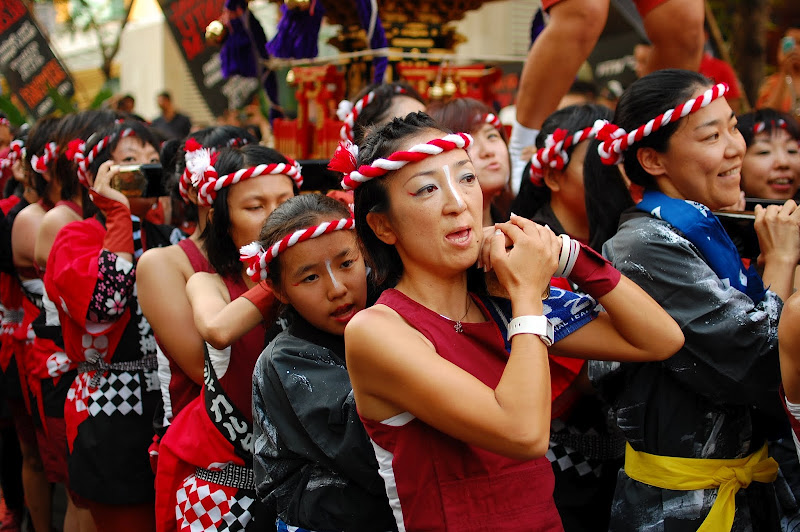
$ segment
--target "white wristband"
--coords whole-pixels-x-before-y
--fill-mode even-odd
[[[580,245],[578,241],[570,238],[567,234],[560,234],[562,246],[559,256],[559,262],[558,267],[554,274],[554,277],[568,277],[571,273],[580,252]]]
[[[548,347],[552,345],[554,341],[554,328],[552,323],[546,316],[540,315],[524,315],[512,319],[508,326],[507,332],[507,337],[509,341],[517,334],[534,334],[540,337],[543,343]]]

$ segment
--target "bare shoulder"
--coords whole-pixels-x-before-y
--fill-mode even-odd
[[[363,354],[376,353],[375,347],[379,345],[381,353],[397,350],[403,352],[407,350],[409,343],[428,346],[433,351],[433,346],[422,333],[415,328],[394,310],[379,303],[356,314],[348,324],[345,330],[345,340],[348,356]]]
[[[16,215],[12,229],[14,232],[22,230],[25,231],[38,228],[46,212],[39,204],[31,204],[24,208]]]
[[[180,247],[175,245],[165,247],[148,249],[137,261],[137,279],[141,276],[155,276],[159,277],[166,272],[180,272],[186,282],[195,273],[188,258]]]

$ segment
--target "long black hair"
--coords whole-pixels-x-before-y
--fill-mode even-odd
[[[31,129],[26,141],[26,148],[25,167],[26,179],[30,186],[34,188],[40,198],[46,203],[50,203],[47,197],[48,187],[48,183],[43,176],[34,170],[31,163],[33,156],[41,156],[44,151],[45,146],[50,142],[54,140],[55,131],[62,118],[48,116],[38,120]]]
[[[599,251],[605,241],[615,234],[621,212],[634,205],[618,167],[603,164],[597,151],[598,141],[591,139],[583,163],[583,170],[586,212],[589,230],[589,246]],[[548,135],[552,134],[557,128],[567,130],[571,134],[593,125],[596,120],[611,120],[612,111],[605,106],[593,104],[572,105],[556,111],[545,120],[536,142],[537,149],[542,148]],[[511,205],[512,212],[533,220],[541,209],[550,203],[551,197],[550,189],[544,184],[537,186],[527,179],[522,182],[518,196]],[[577,145],[571,145],[566,151],[570,158]],[[529,175],[529,166],[524,175]]]
[[[239,274],[242,268],[242,264],[239,260],[239,252],[230,235],[230,213],[228,203],[229,187],[223,187],[217,193],[212,205],[213,213],[210,222],[206,226],[201,236],[210,263],[221,276],[234,276]],[[239,148],[224,148],[219,151],[215,165],[215,169],[220,176],[232,173],[240,169],[253,167],[261,164],[288,163],[286,158],[275,150],[255,144],[249,144]],[[294,193],[298,193],[297,186],[293,183]]]

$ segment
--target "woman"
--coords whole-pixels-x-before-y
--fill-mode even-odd
[[[703,528],[709,530],[775,530],[779,527],[773,484],[778,465],[766,455],[766,442],[781,414],[776,392],[778,384],[777,327],[783,300],[791,293],[794,269],[800,258],[800,213],[794,202],[755,209],[764,277],[743,266],[737,250],[711,211],[737,202],[745,146],[736,118],[724,97],[726,85],[714,85],[704,76],[683,70],[663,70],[643,77],[629,87],[618,103],[614,123],[624,129],[606,138],[599,150],[605,161],[616,164],[623,155],[626,175],[645,190],[643,201],[622,217],[618,233],[604,246],[604,253],[615,265],[656,299],[683,328],[687,344],[669,361],[614,367],[590,362],[590,372],[616,410],[617,422],[628,440],[624,469],[619,472],[610,530],[639,530],[655,527],[667,531]]]
[[[553,352],[589,357],[634,360],[666,358],[681,345],[681,333],[658,305],[595,254],[564,237],[560,241],[549,229],[517,216],[497,227],[479,263],[494,272],[510,298],[514,319],[508,324],[509,356],[501,328],[488,316],[492,301],[472,295],[467,271],[478,261],[482,243],[482,195],[466,150],[470,138],[464,134],[447,135],[426,115],[419,113],[396,119],[371,135],[359,152],[359,168],[346,175],[343,184],[355,188],[355,224],[377,282],[387,287],[376,305],[357,314],[345,328],[347,363],[360,416],[371,439],[399,530],[480,530],[497,526],[507,530],[561,530],[561,523],[552,501],[553,473],[544,455],[549,445],[550,393],[547,348],[556,339]],[[554,336],[544,313],[554,318],[559,311],[588,303],[582,296],[561,292],[543,302],[541,297],[557,267],[599,300],[608,312]],[[405,158],[410,151],[418,161],[395,166],[391,158]],[[558,318],[559,323],[570,323],[570,311]],[[416,153],[433,154],[418,159]]]
[[[85,145],[73,144],[79,174],[90,189],[91,201],[100,211],[97,216],[67,224],[57,234],[50,250],[44,279],[46,292],[57,308],[62,330],[65,351],[70,361],[78,363],[78,372],[70,387],[64,409],[67,436],[70,489],[87,504],[98,530],[153,530],[153,475],[148,464],[147,449],[152,437],[152,420],[159,395],[156,368],[155,342],[151,329],[138,304],[135,289],[135,256],[142,249],[142,239],[137,237],[139,220],[131,215],[129,198],[111,185],[122,163],[142,164],[159,160],[155,141],[147,129],[122,123],[97,133]]]
[[[457,98],[443,104],[431,105],[428,114],[443,126],[451,130],[469,132],[473,139],[469,151],[483,195],[483,225],[487,227],[507,219],[507,208],[510,198],[510,191],[508,187],[510,171],[510,161],[506,136],[499,119],[486,105],[479,101],[469,98]]]
[[[136,280],[139,300],[144,314],[153,328],[159,347],[159,379],[161,386],[164,413],[155,423],[162,433],[174,417],[188,404],[200,394],[203,377],[203,340],[195,327],[185,288],[186,282],[196,271],[213,272],[204,248],[204,235],[209,216],[210,205],[198,205],[197,190],[191,183],[191,172],[185,169],[185,150],[181,148],[175,158],[179,162],[174,173],[179,176],[179,187],[183,200],[197,207],[197,227],[190,237],[172,246],[150,249],[137,262]],[[253,138],[242,129],[230,126],[223,126],[199,131],[189,137],[204,147],[216,150],[233,145],[241,145],[254,142]]]
[[[156,484],[158,530],[188,531],[203,527],[255,530],[269,525],[269,518],[255,493],[252,468],[253,437],[252,432],[252,373],[258,356],[266,345],[267,323],[262,323],[259,314],[243,336],[231,338],[228,327],[215,327],[216,318],[231,301],[241,300],[243,304],[270,312],[272,295],[250,279],[239,259],[239,248],[255,240],[266,218],[276,207],[297,194],[302,178],[296,163],[271,149],[256,145],[247,145],[241,148],[226,148],[215,154],[200,151],[187,155],[187,163],[201,178],[196,182],[199,203],[211,207],[210,221],[203,232],[204,244],[210,264],[216,273],[195,273],[185,286],[197,330],[206,343],[204,384],[200,396],[185,407],[161,440]]]
[[[798,146],[800,138],[800,126],[790,115],[770,109],[762,109],[739,116],[739,128],[747,147],[742,166],[741,187],[747,197],[777,200],[786,200],[794,198],[800,186],[800,150]]]

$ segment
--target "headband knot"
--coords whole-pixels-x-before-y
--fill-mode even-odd
[[[368,93],[353,104],[347,100],[344,100],[339,103],[337,110],[337,117],[344,122],[340,132],[340,136],[342,140],[354,140],[353,130],[356,120],[365,107],[374,101],[377,93],[373,90]],[[407,92],[403,87],[395,86],[393,91],[395,95],[404,94]]]
[[[619,164],[623,159],[624,152],[631,146],[645,137],[654,133],[663,127],[699,110],[707,106],[714,101],[728,93],[729,87],[726,83],[718,83],[696,98],[690,99],[674,108],[669,109],[635,129],[612,139],[602,142],[598,147],[598,152],[604,164]]]
[[[55,142],[48,142],[45,146],[42,155],[33,155],[31,159],[31,166],[38,174],[43,174],[47,171],[50,164],[55,160],[59,148]]]
[[[502,128],[502,124],[498,116],[492,113],[488,113],[484,115],[482,121],[489,124],[498,129]]]
[[[258,282],[265,280],[268,275],[268,266],[271,261],[288,248],[302,242],[340,230],[354,229],[354,219],[350,217],[323,223],[306,228],[297,230],[285,236],[266,250],[257,242],[253,242],[240,248],[240,260],[247,265],[246,272],[253,281]]]
[[[585,140],[599,138],[604,131],[608,134],[610,124],[605,120],[598,119],[591,126],[573,133],[561,128],[555,129],[545,140],[544,146],[535,153],[531,160],[530,178],[535,185],[539,186],[543,185],[544,168],[548,167],[558,170],[562,170],[569,164],[569,154],[567,150]]]
[[[343,100],[339,102],[338,107],[336,112],[337,116],[341,121],[345,121],[348,115],[352,112],[353,108],[353,104],[348,100]]]
[[[212,150],[205,148],[193,138],[186,141],[185,150],[186,171],[192,186],[196,187],[205,179],[215,178],[217,175],[216,171],[213,165],[215,161],[216,157]]]
[[[23,140],[15,140],[10,143],[8,151],[5,158],[0,159],[0,171],[12,167],[15,162],[23,160],[25,158],[26,152]]]
[[[432,140],[426,143],[416,145],[405,151],[398,151],[393,153],[386,158],[379,158],[373,161],[368,165],[362,165],[357,169],[345,174],[341,184],[345,190],[355,189],[361,184],[374,178],[383,176],[392,171],[396,171],[410,163],[417,162],[431,156],[455,149],[467,149],[472,142],[472,137],[465,133],[447,134],[441,138]]]
[[[328,169],[345,174],[349,174],[353,171],[357,169],[358,146],[347,140],[343,141],[340,141],[328,166]]]

